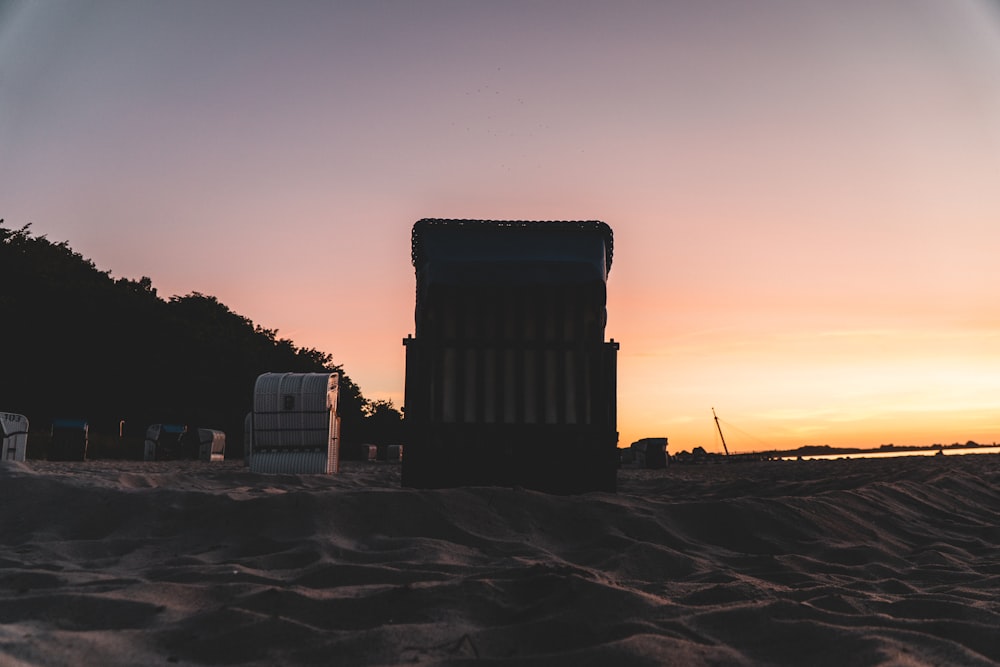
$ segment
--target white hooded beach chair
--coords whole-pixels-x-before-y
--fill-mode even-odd
[[[259,376],[255,382],[250,441],[250,471],[266,473],[311,473],[330,474],[339,471],[339,418],[337,414],[338,373],[267,373]]]
[[[25,461],[27,437],[29,424],[28,419],[23,415],[11,413],[0,413],[0,437],[2,437],[2,450],[0,450],[0,460],[7,461]]]

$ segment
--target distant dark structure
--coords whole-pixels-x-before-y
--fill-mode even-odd
[[[78,419],[57,419],[52,422],[50,440],[47,459],[53,461],[85,461],[87,456],[89,424],[84,420]]]
[[[423,488],[481,485],[520,486],[555,493],[615,491],[617,466],[616,365],[618,342],[604,342],[607,276],[612,262],[613,236],[609,226],[599,221],[546,222],[422,219],[412,229],[412,258],[416,274],[415,336],[406,338],[406,373],[404,421],[407,437],[402,464],[402,485]]]
[[[152,424],[147,428],[144,446],[144,460],[149,461],[180,460],[193,460],[220,461],[224,460],[225,444],[225,433],[214,429],[194,428],[178,424]]]
[[[632,457],[637,467],[649,469],[661,469],[667,467],[669,463],[669,459],[667,454],[668,438],[664,437],[649,437],[633,442],[630,446]]]
[[[185,433],[186,427],[180,424],[158,424],[151,424],[147,429],[144,444],[144,460],[151,461],[175,460],[185,458],[182,453],[181,439]]]

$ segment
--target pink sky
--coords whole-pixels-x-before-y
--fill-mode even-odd
[[[673,452],[699,445],[718,450],[711,408],[728,424],[727,443],[738,451],[811,444],[864,445],[1000,441],[1000,272],[1000,9],[985,0],[853,2],[350,2],[15,2],[0,7],[0,218],[69,245],[118,277],[150,276],[162,296],[200,291],[301,345],[329,351],[371,398],[403,399],[403,337],[413,331],[414,278],[409,253],[410,227],[420,217],[605,220],[617,234],[610,281],[608,337],[619,341],[619,420],[622,445],[644,436],[669,436]]]

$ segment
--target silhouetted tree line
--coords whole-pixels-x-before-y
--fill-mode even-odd
[[[150,423],[176,423],[226,430],[228,456],[242,451],[244,417],[251,409],[254,380],[261,372],[339,372],[343,441],[381,443],[400,442],[401,416],[390,401],[370,401],[329,354],[312,348],[302,348],[230,310],[213,296],[197,293],[161,299],[148,277],[116,279],[71,249],[66,242],[55,243],[29,232],[30,225],[14,230],[0,222],[0,410],[26,414],[34,431],[46,429],[53,418],[86,418],[92,431],[118,435],[120,420],[125,420],[126,435],[141,436]]]

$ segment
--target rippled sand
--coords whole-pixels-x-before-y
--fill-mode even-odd
[[[619,471],[619,493],[562,497],[510,488],[471,488],[431,491],[400,489],[398,465],[349,463],[333,476],[254,475],[236,463],[170,462],[0,463],[0,665],[454,664],[583,665],[994,665],[1000,659],[1000,455],[872,460],[752,463]]]

